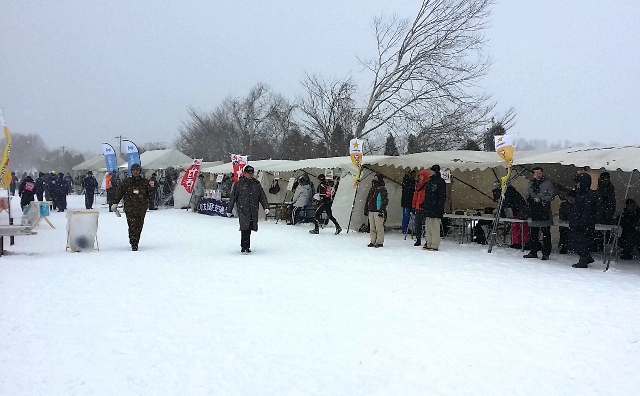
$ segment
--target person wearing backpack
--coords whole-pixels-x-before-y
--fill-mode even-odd
[[[324,174],[320,174],[318,177],[319,184],[316,192],[314,196],[314,200],[319,201],[319,205],[315,212],[314,223],[314,229],[308,232],[312,234],[319,234],[319,224],[321,220],[323,211],[327,214],[328,219],[334,223],[336,229],[335,234],[339,234],[342,230],[336,219],[332,216],[332,188],[328,185]]]
[[[372,184],[365,201],[364,215],[368,216],[370,227],[370,242],[367,247],[383,248],[384,238],[384,223],[388,201],[388,195],[384,181],[384,176],[380,174],[373,175]]]
[[[22,181],[19,186],[18,190],[18,194],[21,199],[20,205],[23,212],[27,206],[34,200],[35,190],[35,182],[31,176],[27,176]]]

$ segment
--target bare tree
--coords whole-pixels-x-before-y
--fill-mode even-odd
[[[342,151],[348,149],[348,141],[353,134],[356,109],[352,96],[357,88],[350,78],[340,81],[336,80],[328,81],[317,75],[306,74],[302,84],[306,92],[306,96],[298,100],[299,108],[304,115],[303,122],[307,132],[314,138],[324,144],[327,156],[342,155]],[[337,146],[342,144],[344,139],[348,139],[343,149]]]
[[[163,142],[147,142],[140,146],[139,147],[139,153],[142,153],[146,151],[159,150],[164,150],[168,148],[167,144]]]
[[[460,112],[469,113],[462,118],[466,124],[478,125],[487,111],[480,108],[486,107],[487,96],[470,94],[470,89],[486,72],[490,62],[481,54],[485,39],[481,33],[487,27],[486,22],[492,0],[424,0],[413,23],[393,17],[387,21],[380,18],[375,19],[373,24],[377,45],[377,58],[362,63],[374,76],[368,99],[359,116],[355,131],[356,136],[363,137],[399,119],[405,122],[424,120],[425,115],[431,115],[430,128],[444,126],[442,120],[461,119]],[[476,109],[475,113],[468,112]]]

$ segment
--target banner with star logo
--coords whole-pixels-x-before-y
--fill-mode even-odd
[[[358,184],[359,180],[362,163],[363,155],[363,145],[364,141],[360,139],[355,138],[350,140],[350,145],[349,149],[350,157],[354,166],[357,168],[358,172],[355,178],[354,186]]]

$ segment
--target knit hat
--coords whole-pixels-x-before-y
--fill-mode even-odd
[[[255,170],[254,169],[251,165],[246,165],[244,168],[243,172],[246,173],[254,173]]]
[[[438,173],[440,172],[440,166],[438,164],[434,164],[430,169],[435,172]]]
[[[320,174],[317,176],[318,180],[324,181],[326,178],[324,174]]]
[[[141,170],[141,165],[137,163],[135,163],[131,165],[131,171],[135,170],[138,169],[136,170]]]

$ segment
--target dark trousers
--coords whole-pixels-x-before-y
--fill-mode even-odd
[[[571,248],[581,257],[589,257],[590,255],[589,243],[593,238],[593,230],[587,230],[583,232],[578,232],[572,229],[571,238]]]
[[[409,225],[411,214],[412,207],[402,207],[402,223],[401,228],[403,233],[407,233],[407,232]]]
[[[37,200],[40,202],[43,202],[43,192],[38,192],[40,193],[36,193]]]
[[[109,188],[111,189],[107,189],[107,203],[109,208],[109,212],[111,212],[111,205],[115,202],[112,202],[114,198],[115,194],[115,188]]]
[[[92,209],[93,204],[94,200],[94,193],[92,192],[85,192],[85,208],[88,209]]]
[[[129,239],[131,245],[136,245],[139,243],[140,237],[144,224],[144,220],[146,213],[146,211],[142,212],[135,212],[125,213],[127,218]]]
[[[423,234],[425,219],[426,219],[425,212],[421,210],[419,210],[415,212],[415,225],[414,234],[416,237],[417,242],[421,242],[421,237],[422,239]]]
[[[319,229],[319,224],[321,220],[323,211],[325,212],[329,220],[332,221],[336,228],[340,227],[337,221],[332,214],[332,203],[322,203],[316,210],[314,221],[316,231]]]
[[[561,249],[569,249],[569,239],[570,231],[569,227],[561,227],[563,226],[559,227],[559,241],[558,248]]]
[[[640,250],[640,235],[634,228],[627,230],[623,230],[621,235],[619,239],[619,244],[622,249],[622,257],[628,258],[632,257],[634,252],[634,248],[638,247]]]
[[[151,198],[149,202],[149,210],[155,210],[156,208],[156,192],[154,188],[151,193]],[[198,208],[195,209],[198,210]]]
[[[251,233],[253,226],[253,222],[251,222],[248,229],[244,230],[241,230],[241,249],[243,250],[250,249],[250,239]]]
[[[550,255],[552,248],[551,240],[550,225],[545,227],[530,227],[531,233],[531,252],[537,253],[540,249],[540,233],[542,233],[542,254],[548,256]]]

